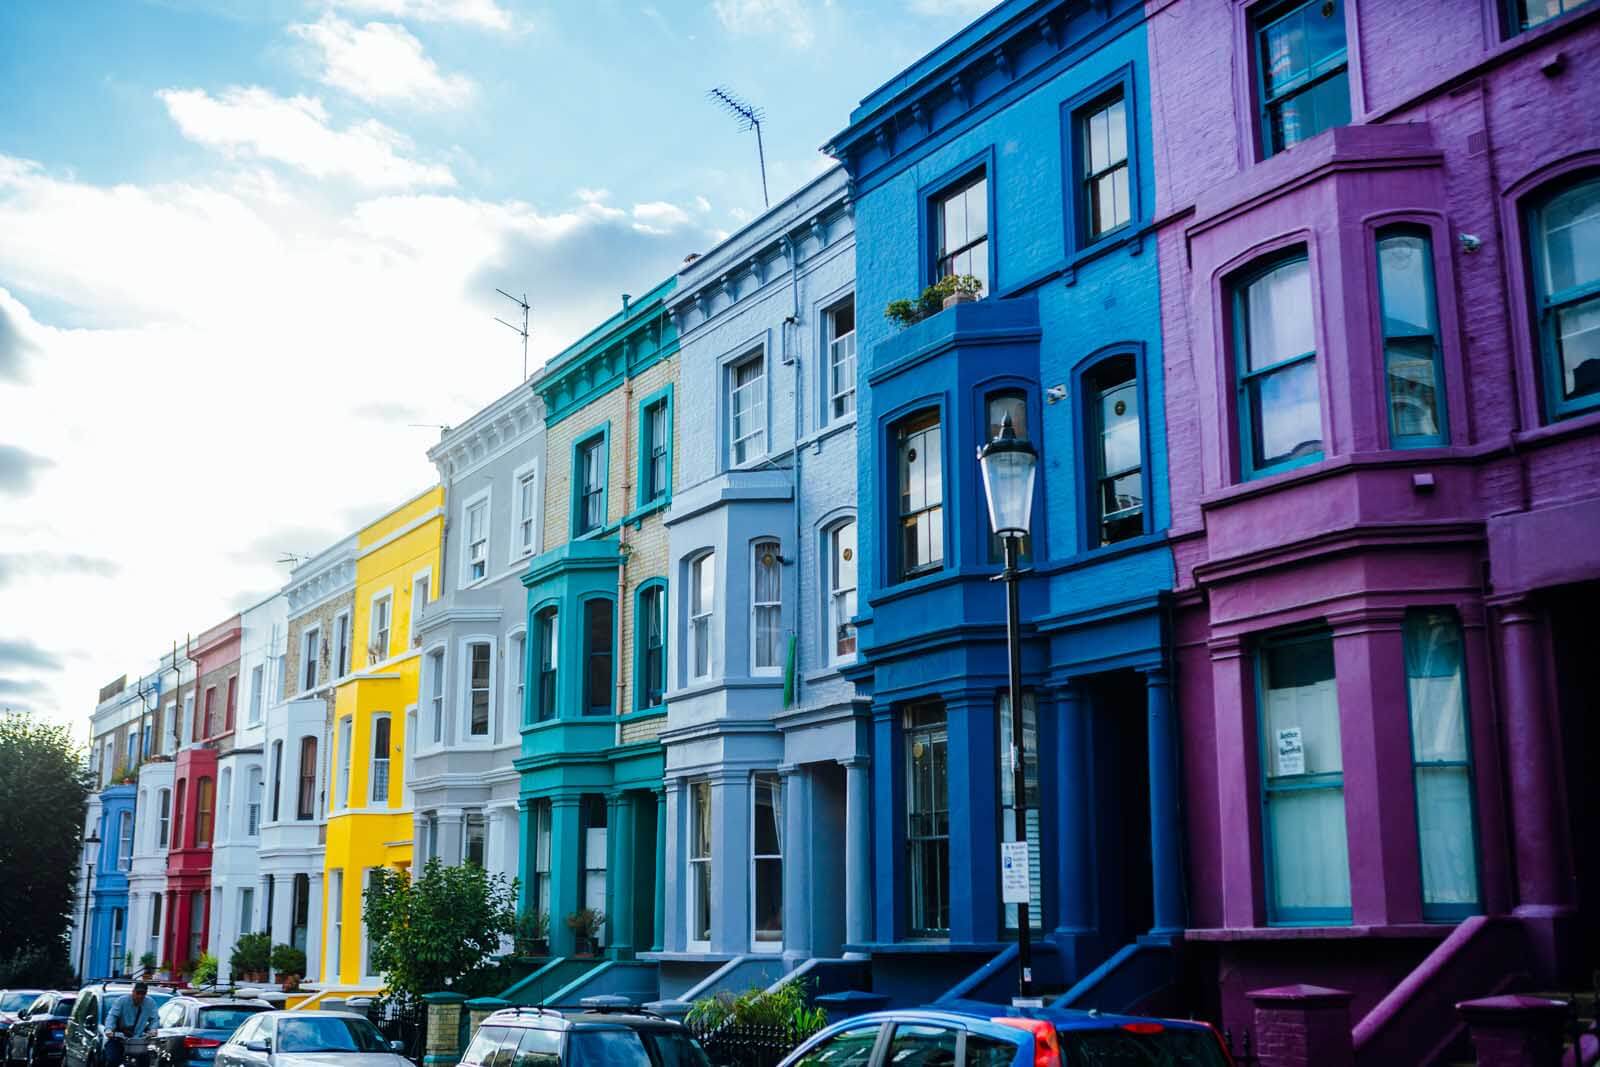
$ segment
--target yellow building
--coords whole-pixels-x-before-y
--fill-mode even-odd
[[[413,826],[404,785],[406,717],[418,700],[419,660],[414,633],[421,606],[437,596],[444,499],[443,488],[436,485],[358,532],[354,607],[348,647],[352,672],[335,686],[331,735],[329,807],[326,834],[322,968],[322,985],[343,990],[379,988],[381,981],[372,971],[362,915],[362,895],[373,870],[384,867],[408,870],[412,861]]]

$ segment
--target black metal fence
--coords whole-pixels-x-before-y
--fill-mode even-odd
[[[393,997],[374,998],[368,1008],[368,1017],[379,1029],[386,1041],[401,1041],[404,1046],[403,1056],[419,1064],[425,1052],[427,1024],[427,1006],[421,999]]]
[[[1260,1061],[1256,1053],[1249,1028],[1245,1028],[1238,1040],[1230,1029],[1223,1029],[1224,1041],[1236,1067],[1259,1067]]]
[[[775,1067],[783,1058],[812,1035],[790,1025],[725,1022],[707,1025],[690,1022],[689,1029],[700,1041],[714,1067]]]

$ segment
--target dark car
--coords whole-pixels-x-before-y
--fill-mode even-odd
[[[0,1041],[0,1058],[6,1067],[22,1063],[30,1067],[58,1064],[63,1056],[67,1023],[76,995],[73,991],[43,992],[18,1014],[8,1033]]]
[[[465,1067],[710,1067],[708,1058],[698,1042],[683,1025],[620,1002],[620,998],[596,997],[580,1003],[589,1010],[566,1017],[553,1009],[521,1007],[497,1011],[484,1020],[460,1062]]]
[[[780,1067],[1080,1067],[1114,1064],[1160,1065],[1164,1067],[1231,1067],[1232,1061],[1216,1032],[1204,1023],[1049,1008],[1020,1008],[967,1001],[957,1001],[927,1009],[877,1012],[854,1017],[826,1028],[785,1058]]]
[[[105,1059],[106,1021],[114,1005],[133,990],[130,982],[94,982],[79,990],[68,1021],[63,1062],[65,1067],[117,1067]],[[127,1049],[125,1061],[134,1067],[150,1067],[149,1053],[138,1051],[138,1044]],[[172,991],[151,987],[147,995],[158,1011],[173,995]]]
[[[45,990],[35,989],[0,989],[0,1041],[19,1013],[34,1001]]]
[[[387,1043],[377,1028],[364,1017],[350,1012],[313,1010],[297,1011],[272,1010],[251,1014],[218,1051],[215,1063],[220,1067],[307,1067],[311,1065],[337,1065],[341,1067],[413,1067],[412,1063],[397,1053],[398,1042]]]
[[[167,1067],[171,1065],[209,1064],[214,1061],[218,1050],[241,1024],[253,1015],[271,1009],[271,1003],[258,1000],[213,998],[181,995],[173,998],[161,1007],[158,1014],[158,1028],[151,1042],[152,1067]]]

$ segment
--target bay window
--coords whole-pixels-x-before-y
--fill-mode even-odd
[[[536,716],[539,721],[551,720],[556,716],[558,645],[558,618],[556,609],[548,608],[536,614],[535,623],[538,654],[536,688]]]
[[[906,797],[910,927],[914,936],[948,936],[950,925],[950,812],[948,770],[948,733],[945,709],[940,702],[932,701],[914,704],[905,709],[903,720],[907,764]]]
[[[486,738],[490,735],[491,707],[492,645],[485,641],[477,641],[467,644],[468,677],[467,724],[467,736],[476,739]]]
[[[1243,473],[1247,478],[1319,460],[1323,454],[1321,411],[1309,260],[1303,250],[1289,258],[1278,260],[1251,274],[1234,287],[1234,337]]]
[[[1547,419],[1556,419],[1600,408],[1600,176],[1580,182],[1554,195],[1533,214],[1531,230],[1540,336],[1539,343]]]
[[[778,774],[758,773],[753,778],[754,823],[752,865],[754,912],[753,940],[757,948],[779,949],[783,941],[783,835],[784,831],[783,782]]]
[[[903,580],[940,569],[943,564],[943,518],[942,437],[938,411],[929,411],[910,418],[898,427],[895,434],[898,476],[899,573]]]
[[[613,602],[606,598],[594,598],[584,603],[585,673],[585,713],[591,715],[609,715],[613,713],[614,701],[614,619]]]
[[[713,553],[708,552],[694,559],[690,568],[689,597],[689,673],[691,680],[710,677],[712,664],[712,627],[715,591],[715,558]]]
[[[1409,227],[1388,227],[1378,233],[1377,252],[1390,443],[1393,448],[1444,444],[1448,437],[1443,416],[1444,404],[1440,338],[1431,255],[1431,242],[1425,229]]]
[[[782,664],[781,585],[781,560],[779,543],[775,541],[759,541],[753,547],[751,626],[753,640],[752,673],[769,673],[779,670]]]
[[[371,803],[376,806],[387,807],[389,800],[391,730],[391,720],[387,715],[375,717],[372,726],[372,756],[369,774]]]
[[[1409,610],[1403,622],[1424,914],[1425,919],[1458,920],[1477,911],[1479,900],[1465,675],[1463,633],[1455,614],[1443,609]]]
[[[689,887],[689,942],[708,945],[711,937],[712,845],[712,811],[710,782],[696,781],[688,785],[690,808]]]

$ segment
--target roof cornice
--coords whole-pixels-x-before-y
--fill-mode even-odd
[[[678,283],[676,274],[635,301],[626,301],[622,311],[552,360],[533,380],[533,387],[544,401],[546,426],[553,425],[611,389],[677,351],[677,329],[665,311],[665,299]]]
[[[544,401],[531,385],[531,379],[478,412],[461,425],[446,431],[439,442],[427,454],[438,470],[442,481],[447,482],[508,449],[537,435],[544,427]]]

